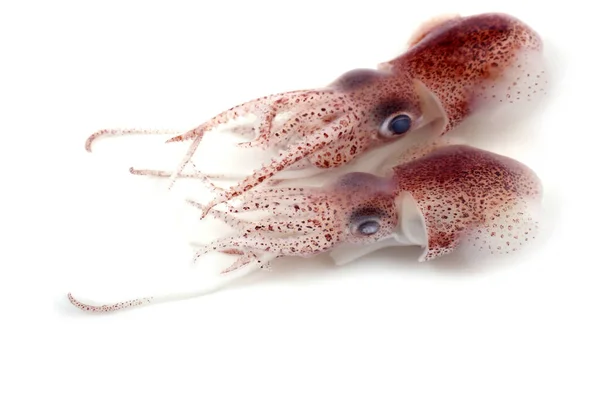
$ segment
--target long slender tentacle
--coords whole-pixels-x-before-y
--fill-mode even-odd
[[[244,148],[251,148],[258,147],[263,149],[267,149],[274,146],[278,146],[278,148],[283,148],[295,140],[296,140],[306,137],[326,125],[325,121],[309,120],[302,119],[301,124],[297,118],[292,118],[279,129],[270,135],[264,135],[259,137],[252,141],[239,143],[238,146]]]
[[[288,202],[282,202],[278,200],[274,200],[269,204],[254,202],[250,202],[235,206],[227,206],[227,212],[233,214],[256,211],[267,211],[274,216],[280,216],[288,218],[293,217],[304,217],[308,218],[313,214],[301,209],[299,205],[298,208],[290,207]],[[198,208],[203,211],[203,205]]]
[[[322,102],[326,99],[331,97],[333,89],[324,89],[322,90],[308,90],[289,92],[271,96],[267,96],[257,100],[238,106],[226,111],[194,129],[182,135],[170,139],[166,142],[176,142],[194,139],[188,151],[171,177],[169,184],[169,188],[171,188],[179,175],[193,156],[204,134],[215,127],[245,114],[257,113],[257,111],[262,111],[260,116],[261,122],[258,129],[258,137],[272,136],[271,128],[274,118],[280,113],[288,112],[292,108],[308,106],[317,102]],[[291,164],[294,162],[288,162],[286,166]],[[299,157],[296,161],[303,157]]]
[[[241,231],[266,232],[276,235],[287,235],[297,233],[299,229],[305,230],[311,227],[312,232],[316,230],[317,224],[310,225],[306,223],[310,218],[297,217],[291,220],[288,216],[276,216],[260,219],[259,221],[243,220],[229,213],[212,209],[210,215],[224,222],[231,227]]]
[[[264,270],[270,270],[270,263],[280,256],[274,256],[270,254],[257,255],[256,253],[252,252],[247,252],[240,257],[230,266],[221,272],[221,275],[229,274],[255,261],[257,267]]]
[[[109,136],[120,136],[136,134],[143,135],[180,135],[181,131],[170,130],[150,129],[105,129],[98,131],[88,137],[85,143],[85,147],[86,151],[91,152],[91,147],[93,142],[100,137]]]
[[[221,180],[236,179],[240,179],[245,177],[245,175],[211,174],[204,174],[200,172],[187,173],[183,172],[176,177],[178,178],[201,179],[199,180],[210,179]],[[138,169],[131,167],[129,170],[131,174],[135,175],[146,176],[160,177],[165,178],[169,178],[173,175],[172,171],[161,170],[143,169]]]
[[[315,214],[301,209],[300,207],[296,208],[287,204],[274,204],[270,207],[263,202],[259,203],[254,203],[247,207],[245,206],[229,206],[227,211],[223,211],[212,209],[209,214],[215,218],[224,222],[230,226],[236,228],[251,229],[254,231],[274,231],[281,232],[289,230],[295,231],[292,227],[295,220],[309,220],[315,217]],[[258,211],[265,211],[268,210],[271,216],[261,218],[259,221],[245,220],[235,216],[245,212]],[[194,200],[188,199],[187,203],[202,211],[204,206]],[[273,228],[271,230],[269,224]]]
[[[245,115],[258,114],[261,121],[259,125],[259,134],[269,131],[270,127],[275,116],[279,113],[284,112],[302,103],[309,102],[311,103],[325,95],[329,91],[319,90],[299,90],[262,97],[239,105],[231,108],[219,114],[208,121],[193,129],[185,133],[170,139],[166,142],[177,142],[189,140],[203,135],[208,131],[218,126]]]
[[[202,139],[202,136],[197,136],[192,143],[188,149],[183,159],[178,166],[169,179],[168,188],[171,189],[174,184],[176,180],[178,175],[181,174],[197,149]]]
[[[286,117],[286,121],[276,129],[272,129],[272,123],[269,124],[268,129],[259,130],[259,133],[253,141],[239,143],[238,146],[244,148],[253,148],[257,147],[267,149],[276,145],[281,147],[286,145],[294,138],[304,137],[309,133],[321,127],[328,122],[322,119],[326,117],[318,112],[312,111],[316,106],[312,103],[308,103],[303,106],[296,109],[294,113]],[[332,97],[321,94],[322,97],[320,101],[326,101]]]
[[[253,250],[272,253],[281,256],[302,256],[306,254],[313,254],[313,248],[321,248],[319,244],[323,242],[323,233],[321,232],[299,236],[283,237],[278,237],[257,232],[244,236],[234,235],[218,239],[201,247],[195,255],[195,260],[203,255],[213,251],[221,251],[232,248],[239,249],[245,249],[245,251]]]
[[[234,198],[250,190],[288,166],[314,153],[348,133],[353,128],[348,128],[352,126],[348,116],[342,116],[335,121],[331,125],[297,144],[292,145],[285,151],[280,152],[279,156],[273,159],[270,164],[264,166],[236,185],[222,192],[212,201],[205,208],[203,217],[216,205]]]
[[[190,173],[181,173],[178,177],[198,179],[207,185],[212,192],[217,192],[223,191],[223,189],[213,184],[210,179],[218,178],[225,179],[228,177],[224,175],[205,175],[201,173],[192,162],[193,169],[194,167],[194,172]],[[129,170],[130,173],[134,175],[140,175],[160,177],[171,177],[171,173],[167,171],[159,170],[138,170],[131,167]]]
[[[293,187],[291,188],[273,188],[251,191],[246,193],[243,197],[240,202],[234,205],[230,204],[227,205],[227,212],[233,214],[255,211],[267,211],[272,215],[276,216],[295,217],[308,217],[312,215],[307,202],[307,193],[303,187],[297,188]]]
[[[244,179],[249,176],[246,174],[227,173],[220,174],[204,173],[196,171],[191,173],[181,172],[175,177],[178,179],[198,179],[204,181],[207,179],[214,180],[239,180]],[[129,172],[134,175],[164,178],[172,178],[175,171],[152,169],[138,169],[130,166]],[[286,169],[287,175],[293,174],[296,171],[305,171],[310,168],[311,164],[309,159],[304,159],[294,164]],[[287,177],[280,180],[275,180],[271,179],[263,183],[268,186],[275,186],[288,179]],[[300,175],[299,179],[303,179],[305,174]]]
[[[83,311],[95,313],[105,313],[134,308],[152,304],[188,299],[200,296],[214,292],[225,286],[230,282],[260,268],[268,268],[271,261],[277,258],[277,255],[268,253],[257,255],[253,253],[247,256],[245,252],[240,258],[244,257],[240,262],[239,258],[221,273],[223,277],[213,284],[200,289],[190,289],[189,280],[182,281],[181,287],[171,289],[162,294],[107,304],[100,305],[96,305],[83,302],[77,299],[70,293],[67,295],[70,302],[75,306]]]

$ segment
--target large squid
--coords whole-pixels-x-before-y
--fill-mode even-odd
[[[198,258],[210,252],[219,252],[237,256],[236,261],[221,272],[228,275],[268,266],[274,259],[291,256],[309,257],[328,252],[340,265],[380,248],[390,246],[420,246],[424,249],[419,261],[432,260],[461,248],[484,253],[513,253],[536,237],[542,189],[539,179],[531,169],[513,159],[465,145],[452,145],[436,148],[412,161],[401,163],[384,176],[355,172],[340,176],[330,183],[320,186],[257,188],[226,204],[226,210],[213,209],[209,214],[235,228],[235,233],[201,246],[196,254]],[[86,304],[69,295],[70,302],[84,311],[105,312],[166,300],[163,296],[150,297],[101,306]],[[257,218],[256,212],[264,214]]]
[[[226,190],[221,192],[203,208],[203,217],[216,205],[243,194],[275,175],[283,177],[282,173],[293,170],[294,177],[314,175],[352,162],[368,151],[386,146],[392,152],[379,158],[384,161],[398,156],[397,148],[392,149],[391,144],[407,137],[425,136],[423,132],[433,132],[434,139],[452,130],[469,116],[487,106],[497,106],[501,104],[524,104],[544,93],[546,85],[542,53],[542,41],[537,33],[518,19],[504,14],[483,14],[467,17],[456,16],[441,18],[425,24],[411,38],[407,51],[396,58],[380,64],[377,69],[361,69],[347,72],[323,89],[294,91],[258,98],[225,111],[186,133],[170,138],[168,142],[192,141],[189,149],[174,171],[140,170],[132,169],[133,174],[171,176],[171,184],[180,176],[193,176],[206,179],[206,175],[197,171],[188,174],[184,171],[207,132],[244,116],[255,116],[256,125],[239,133],[250,140],[238,144],[243,147],[256,147],[277,152],[273,158]],[[100,136],[153,132],[129,130],[101,130],[86,141],[86,148],[90,152],[92,142]],[[433,125],[435,129],[421,130],[425,125]]]

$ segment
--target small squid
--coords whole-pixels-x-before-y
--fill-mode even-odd
[[[542,193],[541,183],[533,171],[514,159],[465,145],[451,145],[433,149],[426,155],[398,165],[385,176],[356,172],[343,175],[324,186],[260,188],[247,192],[234,201],[227,202],[225,210],[212,209],[210,215],[228,224],[235,229],[235,233],[201,246],[194,257],[200,257],[210,252],[218,252],[238,256],[234,263],[221,272],[225,275],[267,267],[275,259],[288,256],[311,257],[326,252],[340,265],[383,247],[394,246],[420,246],[424,249],[419,261],[431,260],[448,254],[460,248],[489,254],[512,253],[534,239],[537,231]],[[96,306],[83,303],[69,294],[70,301],[82,310],[97,312],[111,311],[166,300],[162,297],[149,297],[108,305]],[[267,213],[260,218],[247,218],[255,212]]]
[[[260,168],[243,177],[203,207],[203,217],[216,205],[243,194],[283,171],[298,172],[294,176],[312,176],[352,162],[366,152],[393,143],[411,135],[419,135],[422,127],[434,124],[436,137],[444,135],[485,105],[523,104],[544,93],[546,81],[543,65],[541,38],[534,30],[516,18],[503,14],[483,14],[467,17],[445,17],[423,25],[412,37],[407,50],[395,59],[380,64],[377,69],[357,69],[344,74],[322,89],[293,91],[262,97],[231,108],[186,133],[171,138],[167,142],[191,141],[188,151],[174,171],[131,170],[134,174],[169,176],[172,184],[181,176],[208,177],[199,172],[187,175],[184,171],[207,132],[242,117],[255,116],[255,125],[239,133],[248,140],[238,145],[274,151],[275,155]],[[92,143],[98,136],[137,133],[152,133],[157,131],[103,130],[91,136],[85,144],[89,152]],[[398,156],[393,150],[391,155],[382,158]]]

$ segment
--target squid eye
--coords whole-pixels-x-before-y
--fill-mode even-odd
[[[357,232],[361,234],[361,235],[368,236],[372,235],[378,232],[380,228],[380,224],[378,221],[374,220],[369,220],[371,221],[366,221],[360,224],[357,228]]]
[[[371,208],[357,210],[350,218],[350,225],[351,233],[356,236],[370,236],[378,233],[381,227],[381,215],[379,211]]]
[[[409,131],[412,125],[412,119],[409,115],[405,114],[399,114],[385,120],[381,128],[381,135],[388,137],[396,137],[404,134]]]
[[[406,132],[410,129],[411,125],[411,119],[407,114],[402,114],[393,118],[390,122],[388,128],[392,133],[397,134],[402,134]]]

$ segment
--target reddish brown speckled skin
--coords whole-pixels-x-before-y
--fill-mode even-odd
[[[428,233],[429,249],[424,259],[428,260],[452,252],[463,240],[472,241],[474,245],[493,253],[507,253],[515,250],[535,236],[536,221],[531,216],[542,194],[541,182],[530,169],[513,159],[470,147],[457,145],[441,148],[422,158],[394,168],[394,176],[398,193],[405,191],[412,195],[424,217]]]
[[[431,30],[404,54],[390,62],[394,70],[401,71],[423,82],[440,100],[448,116],[449,122],[443,133],[452,129],[474,110],[482,86],[495,84],[508,68],[516,67],[524,70],[521,79],[527,78],[526,64],[520,67],[513,65],[521,62],[526,63],[524,52],[531,51],[540,52],[542,47],[542,41],[536,32],[516,18],[503,14],[483,14],[464,18],[455,18],[442,23]],[[512,96],[498,101],[525,100],[528,93],[519,93],[515,90]],[[543,71],[533,71],[537,74]],[[510,96],[510,86],[507,91]],[[517,59],[520,54],[522,59]]]

